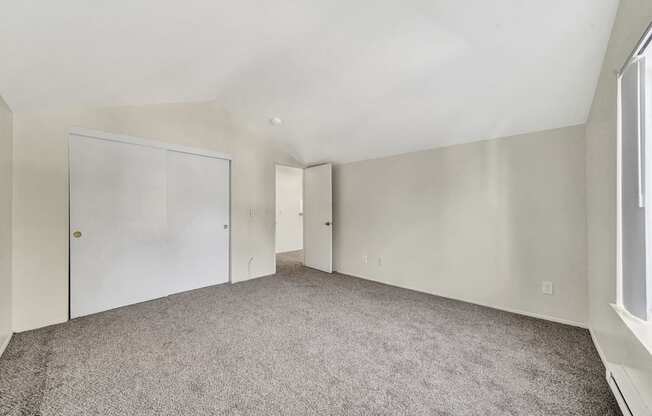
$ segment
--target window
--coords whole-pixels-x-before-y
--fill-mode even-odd
[[[618,303],[631,314],[643,320],[652,320],[652,47],[648,47],[652,40],[652,24],[618,75],[619,107],[618,189],[619,227],[619,278]]]

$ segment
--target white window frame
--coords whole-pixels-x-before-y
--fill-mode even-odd
[[[623,74],[626,68],[632,63],[646,55],[652,65],[652,22],[646,30],[634,49],[617,74],[617,167],[616,171],[617,175],[617,195],[616,199],[617,221],[616,249],[617,272],[616,303],[614,307],[621,316],[627,315],[627,319],[637,321],[638,324],[652,325],[652,320],[644,321],[629,313],[624,306],[623,293],[622,237],[622,125],[622,102],[621,83]],[[652,183],[652,165],[649,169],[644,169],[644,176],[643,183]],[[652,284],[652,270],[646,270],[647,285]],[[647,199],[647,191],[638,197]],[[641,155],[644,159],[643,166],[647,165],[647,161],[645,155]],[[650,125],[650,131],[645,134],[650,137],[652,130]],[[648,310],[652,310],[652,305],[646,305]],[[652,108],[647,108],[646,113],[652,112]],[[644,207],[649,204],[642,201]],[[648,121],[652,119],[646,115]],[[652,302],[649,298],[647,302]],[[647,227],[652,224],[646,224]],[[648,82],[652,82],[651,78]]]

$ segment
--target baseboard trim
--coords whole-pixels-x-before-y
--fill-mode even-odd
[[[14,333],[10,332],[6,339],[0,346],[0,357],[2,356],[8,345]]]
[[[593,343],[604,366],[606,370],[607,376],[608,378],[609,376],[609,372],[608,363],[606,359],[606,356],[599,343],[598,342],[597,338],[594,331],[589,327],[588,329]]]
[[[344,271],[338,270],[337,273],[362,279],[385,285],[399,288],[446,298],[489,308],[525,316],[538,319],[545,320],[562,324],[581,328],[585,329],[589,329],[588,325],[585,323],[547,315],[530,312],[489,304],[479,302],[467,299],[453,297],[444,295],[437,293],[416,289],[406,286],[391,284],[371,278],[350,273]]]
[[[623,366],[607,361],[604,351],[600,345],[594,331],[589,327],[589,331],[594,345],[605,368],[605,377],[614,397],[624,416],[652,416],[652,411],[645,403],[639,390]]]
[[[244,279],[238,280],[232,282],[230,283],[235,284],[248,281],[265,277],[274,275],[276,273],[263,273],[261,274],[253,275]]]

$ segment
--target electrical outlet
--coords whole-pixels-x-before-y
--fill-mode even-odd
[[[248,271],[248,277],[251,277],[251,267],[253,262],[255,258],[254,256],[251,256],[248,261],[247,269]]]
[[[550,295],[554,294],[553,293],[553,283],[550,281],[542,281],[542,285],[541,289],[543,294]]]
[[[363,262],[364,264],[368,264],[368,257],[369,256],[365,255],[363,257]]]

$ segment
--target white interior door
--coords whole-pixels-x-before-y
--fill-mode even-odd
[[[332,272],[332,221],[332,164],[324,164],[304,169],[304,262],[306,266],[330,273]]]
[[[74,135],[70,140],[70,313],[72,318],[161,297],[174,293],[227,282],[229,278],[229,181],[229,160],[161,147]]]
[[[229,161],[225,160],[172,151],[167,151],[168,190],[168,243],[171,279],[169,292],[173,293],[229,282]]]
[[[168,266],[165,262],[167,222],[166,215],[166,157],[165,150],[76,136],[70,136],[70,236],[71,297],[70,312],[72,318],[168,295],[169,291],[166,278]]]

